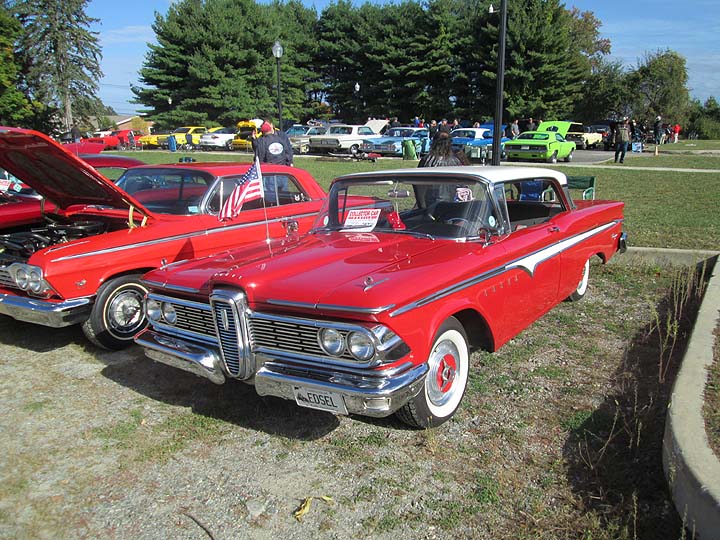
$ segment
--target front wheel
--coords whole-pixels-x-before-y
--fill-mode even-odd
[[[585,264],[583,268],[582,276],[575,291],[567,298],[567,301],[573,302],[581,300],[585,295],[587,290],[589,279],[589,275],[590,259],[588,259]]]
[[[571,150],[567,157],[563,160],[566,162],[571,162],[573,158],[573,151]]]
[[[423,389],[396,413],[399,419],[411,426],[421,428],[429,428],[439,426],[451,418],[457,409],[464,394],[467,384],[469,365],[469,354],[468,339],[464,328],[456,318],[450,317],[443,323],[438,331],[428,359],[428,369]]]
[[[96,300],[88,320],[84,322],[82,328],[87,338],[94,344],[102,348],[113,350],[120,350],[132,344],[134,336],[148,325],[143,308],[144,298],[148,291],[140,282],[140,274],[123,276],[109,280],[99,289]]]

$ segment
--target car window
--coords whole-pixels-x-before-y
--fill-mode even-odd
[[[214,177],[209,173],[201,171],[174,169],[129,169],[118,181],[118,186],[132,196],[150,210],[162,214],[187,215],[200,213],[200,203],[214,181]]]
[[[257,199],[244,204],[241,211],[298,203],[311,200],[295,178],[286,174],[263,174],[264,199]],[[222,178],[216,185],[207,204],[207,213],[216,215],[233,190],[241,179],[243,175],[235,175]]]
[[[556,133],[555,136],[556,140],[559,142],[564,142],[565,140],[562,135]]]
[[[371,128],[363,126],[362,126],[358,128],[358,134],[361,135],[373,135],[375,134],[372,130]]]
[[[504,197],[506,202],[511,231],[516,231],[542,224],[558,213],[565,211],[563,200],[559,192],[559,186],[554,180],[546,178],[530,179],[511,181],[504,184]]]

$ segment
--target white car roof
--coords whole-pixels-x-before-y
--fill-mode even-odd
[[[457,128],[450,133],[451,138],[452,137],[454,133],[462,131],[471,131],[476,133],[476,135],[479,134],[482,136],[486,133],[491,132],[491,130],[487,128],[474,128],[470,127],[472,128]]]
[[[345,176],[345,178],[359,176],[367,177],[407,176],[435,176],[439,174],[446,174],[479,177],[491,184],[506,182],[514,180],[519,180],[541,178],[552,178],[556,180],[562,185],[567,185],[567,176],[563,173],[549,168],[506,166],[495,167],[481,166],[455,166],[453,167],[433,167],[375,171],[368,173],[357,173]]]

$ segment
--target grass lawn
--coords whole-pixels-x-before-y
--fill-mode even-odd
[[[646,152],[641,155],[630,153],[626,153],[625,164],[616,163],[611,159],[603,163],[603,165],[613,165],[621,168],[629,166],[650,167],[674,168],[685,169],[711,169],[720,170],[720,151],[716,154],[707,154],[697,155],[677,153],[671,154],[665,153],[655,156],[650,152]]]
[[[597,177],[596,197],[600,199],[617,199],[625,202],[625,226],[631,246],[715,250],[720,248],[720,177],[706,172],[641,171],[624,168],[602,168],[589,166],[585,168],[564,169],[570,175],[592,175]],[[307,169],[325,189],[336,176],[356,172],[416,166],[416,162],[391,159],[384,159],[376,162],[328,160],[299,156],[295,160],[296,166]],[[198,160],[217,161],[241,161],[248,162],[253,158],[247,153],[215,153],[197,152],[172,154],[166,151],[146,151],[127,153],[149,163],[171,163],[188,154]],[[686,159],[697,160],[695,169],[708,169],[713,162],[720,170],[720,156],[638,156],[629,163],[645,166],[657,160],[667,160],[665,166],[685,167],[681,160]],[[715,141],[700,141],[710,143]]]

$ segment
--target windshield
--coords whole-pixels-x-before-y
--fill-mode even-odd
[[[446,176],[441,179],[425,176],[396,179],[339,180],[332,185],[330,194],[315,224],[315,231],[369,232],[378,233],[411,234],[428,238],[471,239],[486,235],[498,227],[497,213],[484,183],[464,177],[455,179]]]

